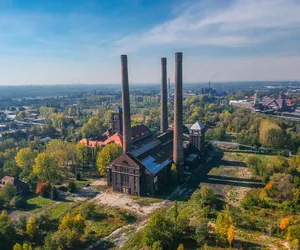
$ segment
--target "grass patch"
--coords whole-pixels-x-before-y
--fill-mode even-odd
[[[137,202],[135,203],[137,203],[141,206],[146,206],[150,205],[154,203],[158,203],[162,201],[161,199],[155,198],[141,197],[135,196],[131,198]]]
[[[279,156],[273,155],[268,155],[254,154],[244,153],[240,153],[224,152],[224,158],[227,158],[225,159],[230,160],[242,162],[246,162],[247,158],[254,155],[262,160],[262,163],[265,165],[274,163],[276,159]]]
[[[127,210],[110,207],[100,206],[102,205],[96,205],[94,215],[86,221],[86,225],[85,234],[88,235],[92,234],[99,238],[107,236],[115,230],[125,225],[132,223],[136,221],[136,216],[128,212]],[[77,206],[72,208],[63,208],[73,215],[80,213],[81,206]]]
[[[85,234],[89,234],[92,232],[94,232],[96,237],[100,237],[101,238],[106,236],[110,234],[117,229],[127,224],[126,222],[121,219],[117,217],[110,217],[108,218],[96,220],[87,220],[86,223],[86,227]]]
[[[39,196],[38,197],[34,196],[36,197],[29,198],[27,201],[27,205],[25,209],[26,211],[30,212],[35,213],[39,212],[45,208],[53,204],[55,201],[52,200],[48,198],[44,198]]]
[[[76,185],[76,189],[79,190],[86,186],[86,184],[89,184],[90,182],[90,180],[82,179],[84,180],[74,180],[74,182]]]
[[[50,208],[49,213],[50,219],[54,220],[58,220],[63,217],[66,213],[71,211],[81,203],[75,202],[62,202],[60,203],[51,209]]]
[[[132,236],[124,245],[121,249],[122,250],[132,249],[133,250],[138,250],[142,248],[143,246],[142,242],[143,234],[143,230],[140,230]]]

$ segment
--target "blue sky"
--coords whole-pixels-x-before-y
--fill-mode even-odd
[[[300,0],[0,0],[0,85],[95,83],[120,83],[120,54],[128,54],[129,63],[130,83],[158,83],[160,78],[160,57],[167,56],[169,77],[173,78],[174,51],[184,52],[184,81],[191,82],[220,81],[271,80],[300,80]]]

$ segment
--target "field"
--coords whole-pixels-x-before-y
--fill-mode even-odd
[[[265,186],[260,179],[252,174],[246,163],[247,158],[254,154],[242,153],[225,152],[221,160],[213,165],[206,178],[201,179],[201,185],[209,186],[223,203],[222,207],[216,206],[216,214],[209,218],[209,222],[211,234],[207,242],[206,249],[228,249],[223,247],[217,246],[216,240],[212,234],[215,226],[217,213],[224,209],[226,204],[230,206],[236,223],[235,234],[233,245],[233,249],[291,249],[290,244],[284,237],[279,228],[279,223],[282,218],[287,217],[294,221],[300,221],[300,215],[290,212],[274,209],[263,209],[259,208],[252,210],[246,210],[241,208],[240,204],[246,194],[254,189],[259,189]],[[139,249],[143,246],[141,240],[143,237],[143,230],[138,230],[122,247],[123,250],[130,249]],[[276,156],[257,155],[265,165],[272,163],[276,160]],[[183,241],[185,249],[200,249],[198,245],[192,241]],[[180,201],[180,205],[183,209],[182,212],[191,210],[193,203],[189,201],[184,202]]]

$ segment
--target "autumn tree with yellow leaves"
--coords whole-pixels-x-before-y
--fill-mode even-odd
[[[233,224],[231,224],[228,230],[227,235],[227,239],[229,243],[231,249],[231,245],[233,241],[234,237],[234,228]]]
[[[85,226],[86,228],[85,222],[80,214],[78,214],[75,216],[71,216],[71,214],[67,213],[63,218],[59,226],[58,230],[51,238],[47,238],[45,242],[45,248],[47,249],[48,246],[51,247],[52,250],[54,245],[57,249],[73,248],[74,244],[80,240],[82,235],[84,234]]]
[[[38,233],[38,226],[34,217],[30,217],[30,218],[27,223],[26,226],[26,233],[29,237],[29,238],[33,240],[37,235]]]
[[[279,226],[282,231],[286,230],[287,228],[290,224],[290,218],[286,217],[284,218],[282,218],[280,222],[280,225]]]
[[[264,147],[277,148],[281,148],[285,141],[283,132],[279,125],[269,120],[262,120],[260,124],[259,134],[259,138],[260,142]]]

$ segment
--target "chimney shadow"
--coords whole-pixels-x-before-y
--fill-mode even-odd
[[[227,181],[235,181],[246,182],[262,184],[262,181],[257,179],[247,178],[231,177],[225,176],[211,175],[207,175],[208,179],[217,179]]]
[[[243,162],[235,161],[225,160],[221,160],[220,165],[229,166],[243,167],[247,167],[247,165]]]

